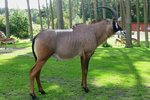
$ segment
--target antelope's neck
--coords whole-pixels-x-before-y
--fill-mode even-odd
[[[104,42],[108,37],[107,26],[104,22],[100,22],[98,23],[92,25],[94,26],[92,26],[96,37],[97,45],[98,46]]]

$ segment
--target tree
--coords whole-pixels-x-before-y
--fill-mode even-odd
[[[46,1],[46,14],[47,20],[48,30],[50,26],[50,24],[49,13],[49,9],[47,0]]]
[[[92,21],[92,15],[91,4],[91,0],[88,0],[88,6],[90,17],[90,21]]]
[[[32,23],[31,15],[30,6],[29,0],[27,0],[28,12],[29,24],[30,22],[29,26],[30,24],[30,39],[32,42],[33,38],[33,34]]]
[[[148,1],[147,0],[143,0],[144,4],[144,23],[145,37],[145,43],[146,47],[149,47],[148,34],[148,28],[147,30],[148,26]]]
[[[40,1],[38,0],[38,6],[40,19],[41,30],[43,30],[43,26],[42,17],[40,5]]]
[[[97,19],[97,0],[94,0],[94,18]]]
[[[126,23],[126,15],[125,2],[124,0],[120,0],[120,9],[121,21],[121,26],[124,30],[126,26],[125,27]]]
[[[57,10],[57,18],[58,28],[60,29],[64,29],[64,22],[63,17],[62,4],[62,0],[56,0],[58,2],[56,4],[57,8],[56,6]]]
[[[72,5],[71,2],[72,4],[71,0],[69,0],[69,19],[70,29],[72,26]]]
[[[126,46],[127,48],[131,48],[132,47],[131,34],[131,4],[130,0],[127,0],[125,1],[126,5],[126,28],[127,32],[126,37]]]
[[[29,32],[28,28],[29,30],[29,25],[28,16],[26,12],[26,11],[21,10],[17,9],[15,9],[15,11],[14,9],[12,13],[11,11],[10,22],[10,29],[11,35],[13,35],[19,38],[29,38],[29,34],[30,36]]]
[[[10,30],[9,19],[9,15],[8,4],[8,0],[5,0],[5,11],[6,23],[6,36],[9,37],[10,37]]]
[[[138,40],[137,45],[138,46],[140,46],[140,17],[139,4],[139,0],[136,0],[136,7],[137,19],[137,42]]]
[[[81,4],[82,12],[83,23],[87,22],[86,21],[85,14],[84,1],[85,0],[81,0]]]
[[[107,18],[106,17],[106,11],[107,10],[103,9],[103,19]],[[104,0],[102,0],[102,5],[105,6],[106,6],[106,1]]]
[[[54,17],[53,12],[52,1],[50,0],[50,6],[51,18],[52,25],[52,29],[54,29]]]

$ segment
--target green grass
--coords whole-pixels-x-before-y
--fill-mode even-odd
[[[81,81],[81,70],[79,57],[72,59],[64,61],[57,61],[51,57],[43,68],[41,74],[41,81],[45,90],[47,93],[47,95],[42,95],[37,92],[37,86],[35,83],[35,88],[36,94],[40,100],[150,100],[150,49],[146,48],[133,48],[129,49],[125,48],[97,48],[95,53],[91,59],[89,66],[88,81],[88,85],[90,89],[90,93],[84,93],[80,85]],[[34,60],[31,51],[31,44],[27,41],[20,41],[22,42],[17,42],[16,46],[17,50],[5,50],[8,52],[0,51],[0,100],[30,100],[29,91],[29,71],[34,63]]]

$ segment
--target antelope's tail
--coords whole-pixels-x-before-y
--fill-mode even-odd
[[[37,61],[37,57],[34,50],[34,47],[36,36],[35,36],[32,41],[32,52],[35,59],[35,61]]]

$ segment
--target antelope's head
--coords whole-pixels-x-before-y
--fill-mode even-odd
[[[117,12],[113,9],[108,7],[97,7],[99,8],[103,8],[109,10],[111,13],[113,18],[112,19],[112,24],[111,22],[112,26],[111,24],[113,31],[113,33],[119,35],[123,36],[124,38],[126,33],[123,29],[122,29],[118,23],[118,16]]]

